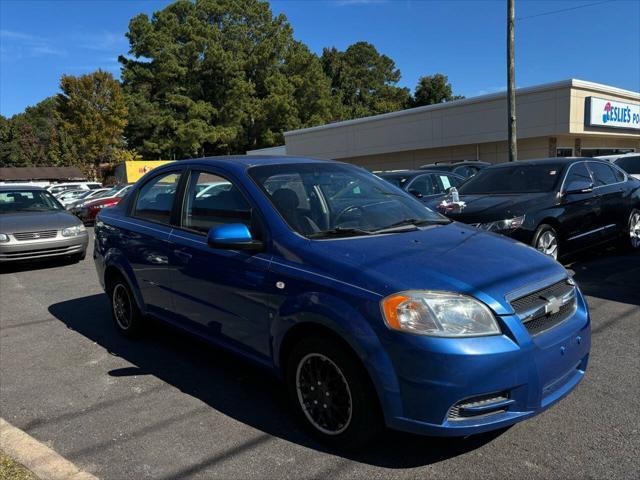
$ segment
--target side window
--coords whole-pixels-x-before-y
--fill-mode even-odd
[[[445,174],[433,175],[435,181],[434,182],[436,186],[436,193],[446,193],[447,190],[452,187],[458,187],[461,183],[458,177],[453,176]]]
[[[625,157],[621,158],[616,161],[616,165],[626,171],[627,173],[636,175],[640,173],[640,155],[635,155],[637,156],[633,156]]]
[[[242,223],[251,226],[251,209],[250,205],[238,188],[225,178],[211,173],[194,171],[191,175],[182,218],[182,226],[206,234],[211,228],[221,224]]]
[[[407,191],[415,191],[419,193],[424,196],[432,194],[431,189],[432,191],[431,179],[430,181],[429,175],[423,175],[415,178],[411,183]]]
[[[588,162],[588,166],[592,173],[594,181],[596,187],[614,183],[618,181],[615,175],[612,167],[603,163],[595,162]]]
[[[571,190],[585,187],[585,184],[589,185],[593,182],[589,172],[586,167],[584,163],[573,164],[570,168],[569,173],[565,181],[564,190]]]
[[[453,172],[466,178],[472,176],[476,173],[474,169],[471,167],[463,165],[463,166],[456,167],[453,171]]]
[[[140,189],[133,212],[134,217],[155,222],[166,224],[170,223],[171,212],[177,187],[180,177],[180,173],[170,172],[165,174],[157,176],[149,181]]]

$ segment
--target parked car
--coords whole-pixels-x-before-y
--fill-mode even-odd
[[[590,319],[582,294],[561,264],[514,241],[460,224],[424,207],[420,201],[361,168],[337,162],[296,158],[243,156],[179,161],[156,169],[144,176],[120,204],[100,212],[96,221],[94,259],[99,278],[110,299],[115,326],[125,335],[139,335],[149,317],[162,320],[256,362],[285,381],[294,409],[311,432],[337,446],[361,446],[383,426],[430,435],[467,435],[504,427],[538,414],[568,394],[584,376],[590,348]],[[199,185],[225,181],[233,187],[206,198],[198,198]]]
[[[86,196],[82,198],[79,198],[70,202],[65,205],[65,208],[73,213],[77,213],[73,210],[79,208],[90,202],[99,198],[109,197],[113,196],[117,194],[119,190],[112,187],[105,187],[100,189],[90,190],[86,191]]]
[[[92,190],[88,190],[82,191],[82,194],[74,198],[64,202],[65,209],[69,210],[76,206],[80,205],[82,203],[91,201],[101,197],[107,194],[111,189],[106,187]]]
[[[0,186],[0,263],[12,261],[40,259],[65,256],[77,262],[85,258],[88,238],[85,228],[77,218],[65,211],[50,193],[40,187],[22,187]]]
[[[631,176],[635,178],[640,180],[640,153],[626,153],[628,154],[613,155],[597,157],[596,158],[612,162],[627,172]]]
[[[55,198],[64,206],[66,206],[68,202],[73,201],[76,199],[81,198],[91,192],[93,190],[66,190],[54,195]]]
[[[122,198],[126,195],[131,188],[131,185],[118,185],[113,188],[96,199],[91,199],[88,201],[73,207],[70,211],[82,221],[84,225],[93,225],[96,216],[102,209],[114,206],[119,203]]]
[[[393,171],[376,173],[379,177],[425,201],[434,196],[446,194],[451,187],[458,187],[466,180],[462,176],[452,173],[441,171],[415,170],[406,170],[402,171]]]
[[[437,162],[421,166],[420,169],[452,172],[466,178],[472,177],[473,176],[483,169],[491,165],[490,163],[473,160],[463,160],[465,161],[447,162]]]
[[[479,228],[509,236],[527,244],[554,258],[608,241],[617,240],[625,247],[636,249],[640,248],[640,182],[629,176],[621,169],[605,161],[588,158],[552,158],[501,164],[487,168],[463,184],[459,189],[460,200],[465,204],[462,209],[439,206],[443,198],[432,199],[427,205],[434,209],[439,209],[451,218]]]
[[[44,188],[52,194],[55,195],[64,191],[69,190],[87,190],[101,188],[101,184],[97,182],[69,182],[65,183],[60,183],[52,184]]]

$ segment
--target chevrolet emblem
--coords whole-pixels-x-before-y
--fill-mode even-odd
[[[548,315],[557,314],[565,303],[562,298],[552,296],[548,298],[543,297],[547,302],[545,305],[545,314]]]

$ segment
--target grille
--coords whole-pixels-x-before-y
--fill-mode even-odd
[[[462,420],[504,412],[507,407],[502,403],[509,399],[508,393],[504,392],[499,394],[492,394],[475,397],[458,402],[454,406],[450,408],[448,415],[448,420]],[[464,410],[470,407],[487,407],[483,411],[475,413]],[[491,404],[498,404],[498,403],[502,404],[495,409],[491,409]]]
[[[46,239],[55,238],[57,235],[57,230],[47,230],[43,231],[31,232],[26,232],[14,233],[13,235],[18,241],[22,241],[38,239]]]
[[[523,322],[525,327],[532,336],[539,334],[558,325],[570,317],[575,312],[576,304],[575,287],[565,279],[561,281],[527,295],[515,300],[511,302],[512,307]],[[559,299],[564,302],[559,308],[557,312],[546,313],[545,308],[549,303],[550,299]]]

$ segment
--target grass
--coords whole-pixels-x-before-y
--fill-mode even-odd
[[[4,453],[5,452],[0,451],[0,480],[37,480],[36,476],[23,466],[15,461]]]

